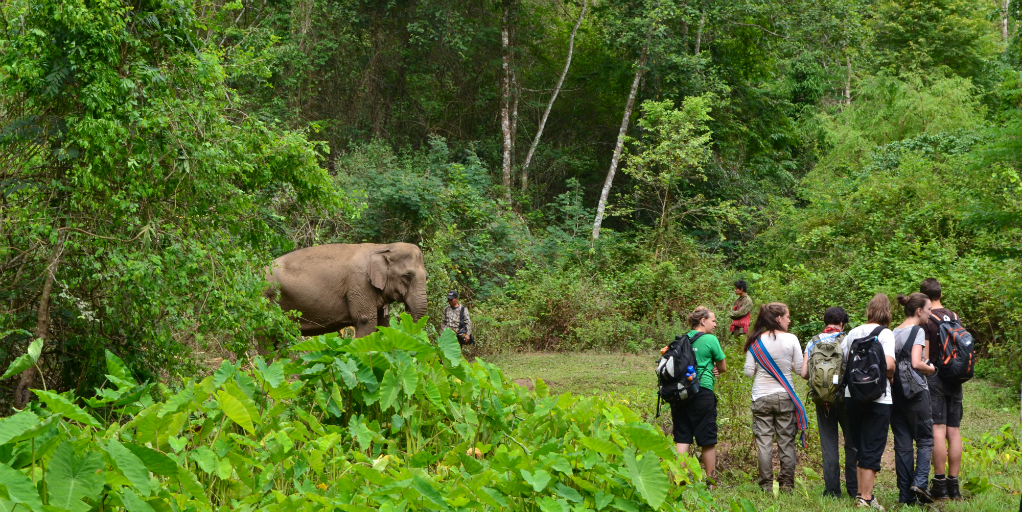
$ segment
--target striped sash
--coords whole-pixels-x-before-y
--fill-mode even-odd
[[[751,353],[762,368],[776,379],[786,390],[794,404],[796,411],[798,428],[801,432],[801,441],[803,448],[806,448],[806,441],[804,435],[808,422],[805,408],[790,383],[766,349],[760,339],[757,339],[755,343],[749,349]]]

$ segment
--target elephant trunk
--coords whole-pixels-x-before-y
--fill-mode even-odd
[[[420,286],[415,287],[408,293],[404,302],[406,309],[414,320],[417,321],[426,314],[427,306],[427,297],[425,284]]]

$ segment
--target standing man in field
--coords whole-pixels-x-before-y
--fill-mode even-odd
[[[933,500],[961,498],[958,479],[963,449],[960,428],[963,411],[963,395],[962,384],[945,381],[935,373],[927,377],[931,403],[931,412],[933,423],[933,448],[932,457],[934,472],[930,493]],[[926,354],[931,363],[936,364],[942,360],[942,350],[938,324],[935,319],[959,319],[957,315],[944,307],[941,301],[943,296],[940,283],[935,278],[927,278],[920,284],[920,291],[931,300],[931,318],[922,326],[926,336]]]
[[[750,297],[747,293],[747,283],[741,279],[734,282],[734,292],[738,297],[734,304],[733,309],[729,312],[729,316],[732,320],[729,329],[732,334],[736,336],[745,336],[749,330],[750,320],[750,314],[752,310],[753,303]]]
[[[447,293],[448,306],[444,307],[442,318],[442,329],[449,328],[456,333],[460,345],[465,346],[475,344],[475,340],[472,334],[472,324],[466,306],[460,304],[457,291],[452,290]]]

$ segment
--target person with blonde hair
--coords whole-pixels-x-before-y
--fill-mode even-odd
[[[717,338],[713,333],[718,324],[715,313],[703,306],[699,306],[690,313],[687,319],[691,329],[685,337],[691,342],[697,364],[695,369],[700,388],[697,394],[682,402],[670,402],[673,427],[673,436],[678,453],[687,453],[694,440],[702,450],[701,458],[704,463],[705,471],[709,478],[708,486],[714,486],[716,476],[717,414],[717,398],[714,392],[715,377],[727,370],[725,355]]]
[[[884,510],[873,494],[874,483],[878,472],[881,468],[881,458],[886,445],[893,403],[890,382],[895,372],[895,336],[888,327],[892,319],[891,303],[885,293],[878,293],[869,301],[866,311],[867,323],[852,329],[841,343],[845,360],[845,380],[847,384],[844,398],[847,417],[851,419],[849,432],[851,443],[857,450],[857,507]],[[877,363],[885,368],[871,366],[870,370],[878,372],[873,381],[858,380],[853,377],[858,370],[857,358],[861,358],[861,347],[880,359]],[[881,389],[875,393],[879,396],[872,400],[863,397],[859,388],[853,395],[850,388],[861,384],[866,388]],[[856,359],[850,356],[851,351],[856,353]]]
[[[796,336],[789,333],[790,315],[788,307],[781,303],[769,303],[761,306],[753,328],[747,338],[744,348],[746,355],[744,370],[745,375],[754,378],[751,394],[752,427],[757,447],[759,486],[766,492],[771,492],[773,487],[773,440],[778,444],[780,467],[778,479],[782,491],[791,492],[794,485],[796,461],[795,438],[798,430],[806,430],[806,413],[793,387],[792,371],[799,371],[802,365],[802,351],[800,343]]]

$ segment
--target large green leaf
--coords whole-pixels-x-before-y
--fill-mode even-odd
[[[148,503],[134,491],[131,489],[124,489],[119,493],[118,493],[125,508],[129,512],[156,512],[152,506]]]
[[[260,415],[255,403],[235,381],[229,381],[224,384],[223,388],[244,406],[254,424],[262,424],[262,418]]]
[[[30,343],[26,353],[15,359],[0,378],[2,380],[19,374],[36,364],[40,356],[43,345],[43,339],[39,338]]]
[[[406,396],[411,397],[415,394],[418,386],[419,376],[419,372],[416,366],[410,364],[402,369],[401,384]]]
[[[123,445],[115,439],[110,439],[107,445],[107,452],[119,472],[138,490],[145,496],[149,496],[152,492],[149,473],[141,459],[140,459]]]
[[[385,373],[382,379],[380,393],[381,410],[386,411],[391,408],[400,393],[401,387],[396,376],[390,368]]]
[[[334,360],[334,365],[342,379],[343,382],[347,389],[354,389],[358,383],[357,373],[359,370],[357,363],[350,359],[343,359],[339,358]]]
[[[257,369],[263,380],[272,388],[277,388],[285,381],[284,366],[281,361],[276,361],[270,365],[266,365],[262,357],[257,356],[254,362]]]
[[[57,448],[50,460],[46,474],[46,484],[49,500],[48,505],[75,512],[87,512],[92,507],[81,500],[85,498],[96,499],[103,489],[105,481],[102,471],[105,465],[102,456],[96,452],[88,452],[81,458],[76,457],[72,444],[64,440]]]
[[[214,384],[217,388],[226,382],[234,375],[238,368],[229,361],[225,359],[223,360],[221,365],[215,372],[213,376],[214,378]]]
[[[40,423],[40,418],[27,409],[16,414],[0,420],[0,446],[14,438],[23,434]]]
[[[438,339],[438,345],[444,357],[452,367],[458,365],[462,355],[460,346],[455,332],[449,328],[445,328]]]
[[[500,492],[494,489],[486,487],[481,487],[477,493],[477,495],[481,500],[495,508],[499,508],[504,509],[509,507],[508,502],[504,495]]]
[[[651,451],[646,452],[638,462],[632,449],[623,450],[623,459],[633,485],[637,491],[652,508],[659,509],[667,496],[669,488],[669,481],[667,475],[661,468],[659,458]]]
[[[188,387],[174,395],[162,405],[157,415],[158,418],[162,418],[167,415],[175,413],[182,407],[186,405],[195,398],[193,387]]]
[[[5,464],[0,463],[0,486],[5,487],[10,501],[22,504],[27,507],[36,512],[42,512],[44,509],[42,502],[35,486],[27,476]]]
[[[551,480],[551,476],[546,470],[539,470],[534,473],[530,473],[527,469],[521,469],[520,472],[527,483],[531,485],[535,492],[541,492]]]
[[[47,406],[50,410],[56,414],[60,414],[68,418],[93,427],[100,428],[101,424],[95,418],[63,396],[52,392],[35,389],[31,389]]]
[[[255,433],[252,417],[246,407],[240,401],[225,390],[218,390],[217,397],[220,409],[226,416],[251,434]]]
[[[417,475],[412,478],[412,487],[421,494],[424,498],[446,510],[451,510],[450,508],[441,495],[433,485],[422,477]]]
[[[210,502],[204,488],[199,482],[196,476],[185,467],[179,467],[177,475],[178,482],[186,494],[202,502],[208,506]]]
[[[564,508],[559,502],[559,501],[550,496],[544,496],[536,501],[542,512],[568,512],[569,508],[567,504]]]
[[[107,374],[111,375],[117,379],[131,383],[133,385],[137,384],[131,375],[123,361],[119,357],[108,350],[105,350],[105,357]]]
[[[613,442],[607,440],[591,437],[584,437],[579,440],[580,444],[585,447],[600,453],[603,453],[613,455],[621,455],[622,453],[621,449]]]
[[[150,448],[131,443],[124,443],[124,446],[141,460],[149,471],[164,476],[174,476],[177,474],[178,466],[176,462],[166,455]]]

